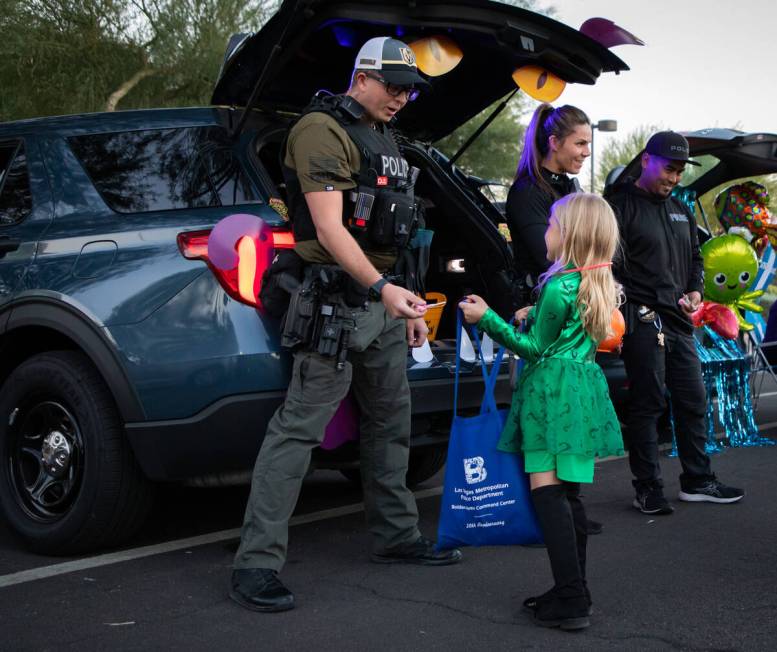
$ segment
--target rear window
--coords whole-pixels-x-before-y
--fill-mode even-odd
[[[104,201],[115,211],[125,213],[169,210],[219,206],[232,206],[260,201],[234,152],[234,143],[222,127],[190,127],[175,129],[135,131],[72,137],[67,140],[81,162]]]
[[[27,161],[23,143],[14,142],[0,144],[0,226],[9,226],[20,222],[32,211],[32,198],[27,167]]]

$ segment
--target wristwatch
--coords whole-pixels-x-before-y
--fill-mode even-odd
[[[368,288],[368,293],[369,299],[376,302],[381,300],[381,291],[384,286],[388,284],[388,280],[382,277]]]

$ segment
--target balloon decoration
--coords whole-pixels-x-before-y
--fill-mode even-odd
[[[619,309],[615,308],[612,314],[611,325],[610,329],[612,333],[605,340],[601,341],[597,349],[600,352],[614,352],[621,346],[624,333],[625,333],[625,321],[623,315]]]
[[[532,65],[526,65],[515,70],[512,75],[513,80],[523,91],[536,100],[543,102],[552,102],[559,97],[565,88],[566,82],[554,74],[538,66]]]
[[[700,248],[704,261],[704,299],[729,307],[733,310],[741,330],[752,330],[753,325],[746,321],[738,310],[748,310],[761,313],[762,308],[753,301],[763,296],[763,290],[752,291],[748,289],[755,279],[758,268],[758,259],[755,251],[745,239],[737,235],[726,234],[710,239]]]
[[[750,181],[727,188],[715,199],[715,208],[720,223],[728,233],[709,239],[701,248],[704,264],[704,301],[691,317],[697,329],[696,346],[701,364],[707,399],[707,453],[717,452],[722,446],[715,433],[716,415],[713,397],[717,396],[717,419],[725,434],[724,442],[731,446],[774,446],[775,441],[760,436],[754,420],[750,388],[751,360],[738,341],[739,330],[751,331],[754,326],[745,320],[740,311],[762,312],[762,308],[756,303],[773,277],[777,256],[770,242],[777,233],[777,225],[772,225],[768,207],[768,193],[764,187]],[[765,245],[760,265],[757,250],[759,241]],[[670,420],[674,436],[674,417],[670,412]],[[672,454],[676,456],[676,442]]]
[[[727,232],[740,234],[754,246],[757,250],[762,251],[768,240],[777,247],[777,224],[773,220],[768,208],[769,198],[768,190],[764,186],[753,181],[746,182],[728,187],[717,195],[714,202],[715,209],[719,222]]]
[[[644,46],[645,44],[642,40],[610,20],[598,17],[587,19],[578,30],[582,33],[599,42],[603,46],[609,48],[620,45],[627,44]]]
[[[733,310],[728,307],[721,304],[709,301],[705,301],[700,304],[698,309],[691,315],[693,324],[697,328],[707,325],[720,336],[730,340],[736,339],[739,332],[739,323]]]
[[[430,77],[441,76],[453,70],[463,58],[463,52],[455,42],[450,37],[443,35],[437,35],[420,39],[409,44],[415,55],[417,68]]]
[[[429,77],[437,77],[447,74],[457,67],[464,57],[464,53],[459,45],[448,35],[438,34],[421,38],[408,44],[414,53],[418,69]],[[560,96],[565,88],[567,82],[550,71],[535,65],[526,65],[516,69],[512,74],[515,84],[531,97],[542,102],[552,102]],[[623,44],[644,45],[642,40],[608,19],[596,17],[585,21],[579,30],[582,34],[608,48]],[[350,35],[346,40],[338,35],[338,43],[352,39]]]

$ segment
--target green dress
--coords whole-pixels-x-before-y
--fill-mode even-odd
[[[489,308],[477,325],[493,339],[518,354],[526,362],[517,382],[510,411],[497,448],[503,451],[524,453],[526,472],[556,470],[559,479],[575,482],[592,482],[595,457],[623,454],[623,441],[619,423],[610,399],[605,377],[595,360],[597,344],[584,329],[577,305],[577,295],[581,277],[579,272],[557,274],[543,288],[537,304],[529,313],[527,320],[528,329],[524,334],[508,324]]]

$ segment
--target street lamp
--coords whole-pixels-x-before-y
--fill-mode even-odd
[[[617,131],[617,120],[601,120],[591,125],[592,130],[591,151],[590,162],[591,160],[591,173],[590,190],[592,194],[594,190],[595,170],[594,165],[594,133],[596,129],[603,132],[613,132]]]

